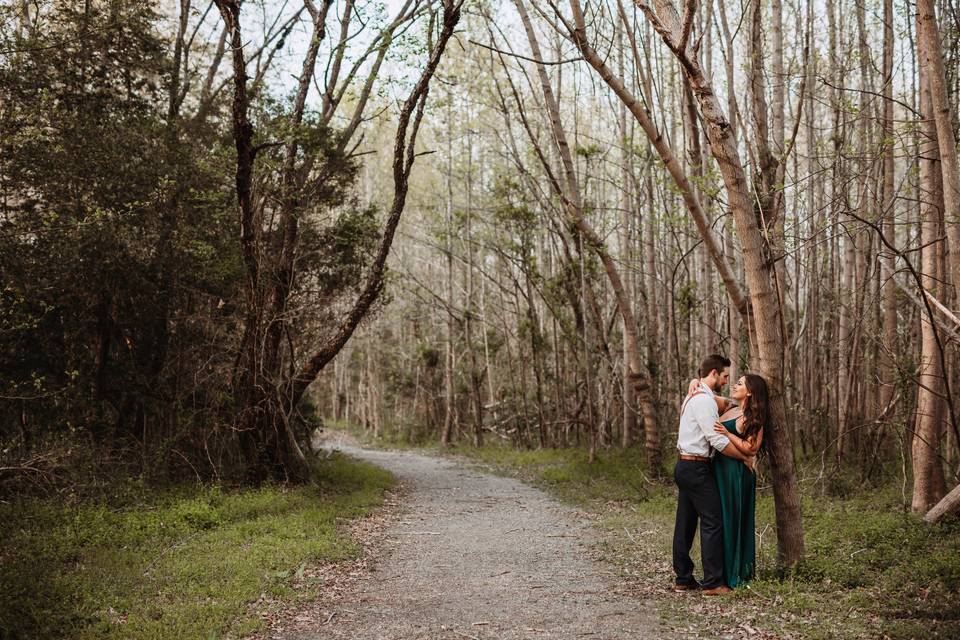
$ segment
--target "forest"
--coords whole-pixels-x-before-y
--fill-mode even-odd
[[[777,580],[802,569],[821,546],[805,529],[812,497],[877,499],[875,507],[960,549],[960,409],[953,389],[960,381],[960,8],[953,0],[289,0],[11,0],[0,5],[0,510],[9,543],[0,543],[0,601],[28,618],[0,617],[0,637],[32,637],[54,602],[74,587],[22,581],[27,566],[47,551],[16,552],[44,512],[59,527],[84,505],[153,499],[188,484],[245,514],[274,490],[300,506],[306,487],[380,494],[390,481],[339,458],[332,464],[317,444],[328,433],[350,432],[365,441],[490,457],[582,454],[588,471],[629,459],[631,483],[670,491],[681,402],[705,355],[729,357],[731,386],[744,373],[760,374],[770,387],[770,414],[759,459],[760,494],[770,501]],[[960,566],[933,569],[951,598],[960,584]],[[99,629],[69,616],[59,620],[46,633]],[[356,493],[346,510],[374,509],[378,499]],[[191,511],[185,522],[216,528],[207,518]]]

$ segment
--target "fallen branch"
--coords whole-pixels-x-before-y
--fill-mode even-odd
[[[935,523],[942,519],[945,515],[960,511],[960,485],[957,485],[954,489],[947,494],[944,498],[928,511],[924,517],[924,521],[931,524]]]

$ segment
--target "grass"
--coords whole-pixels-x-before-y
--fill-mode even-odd
[[[672,482],[647,482],[641,449],[600,451],[596,463],[588,464],[585,450],[575,449],[519,450],[497,444],[480,448],[459,445],[454,451],[501,472],[531,481],[564,501],[596,514],[600,526],[606,533],[603,551],[638,588],[642,595],[657,602],[665,619],[681,632],[693,625],[721,636],[746,637],[754,628],[782,637],[854,639],[859,638],[960,638],[960,610],[956,609],[960,588],[960,521],[955,519],[930,527],[916,516],[904,511],[898,488],[862,489],[844,497],[824,495],[810,485],[802,499],[807,555],[801,566],[784,573],[776,561],[775,519],[771,488],[760,486],[757,505],[758,577],[730,598],[713,601],[666,592],[672,578],[670,555],[676,499]]]
[[[24,499],[0,505],[3,534],[0,538],[0,638],[121,638],[141,639],[243,637],[262,626],[254,604],[259,600],[290,601],[316,594],[322,582],[302,586],[306,566],[350,559],[358,548],[337,526],[343,519],[363,516],[382,503],[384,491],[394,482],[388,471],[335,454],[319,464],[313,485],[291,488],[274,485],[252,490],[230,490],[214,486],[185,485],[160,491],[136,482],[119,483],[99,497],[79,499]]]

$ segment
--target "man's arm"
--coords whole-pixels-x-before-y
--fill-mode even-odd
[[[722,414],[730,408],[734,403],[728,398],[716,395],[714,395],[714,400],[717,406],[719,414]],[[701,383],[700,378],[693,378],[689,383],[687,396],[689,397],[694,395],[700,387]]]
[[[714,431],[713,426],[719,416],[715,400],[711,397],[705,395],[698,396],[690,400],[692,404],[691,409],[694,420],[705,438],[712,447],[717,450],[722,452],[727,448],[730,443],[729,438]]]
[[[739,403],[730,398],[721,396],[715,396],[716,401],[720,415],[730,410],[734,407],[739,406]]]
[[[698,397],[694,400],[702,400],[692,407],[695,421],[712,447],[724,455],[742,461],[752,470],[753,466],[753,461],[752,457],[745,455],[732,443],[728,437],[714,431],[713,426],[719,418],[715,408],[715,400]]]

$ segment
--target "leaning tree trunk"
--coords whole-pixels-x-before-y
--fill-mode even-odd
[[[460,19],[463,0],[444,0],[441,21],[441,30],[430,51],[429,61],[403,104],[398,120],[393,157],[394,194],[381,241],[365,280],[363,288],[353,305],[330,336],[320,344],[304,365],[287,382],[283,398],[286,412],[291,413],[320,372],[344,347],[381,292],[384,285],[384,271],[393,240],[405,206],[410,176],[416,155],[416,139],[423,116],[431,81],[447,45]]]
[[[927,513],[924,517],[925,521],[932,524],[937,522],[947,515],[957,513],[960,509],[960,485],[958,485],[932,508]]]
[[[585,241],[600,259],[617,302],[617,307],[623,323],[625,350],[628,354],[628,381],[634,388],[637,401],[643,416],[646,457],[650,472],[657,475],[661,473],[662,454],[650,373],[644,365],[638,343],[636,319],[616,263],[593,228],[583,217],[579,186],[572,157],[560,117],[559,106],[548,78],[536,36],[522,0],[515,0],[531,47],[531,52],[536,64],[556,146],[561,158],[565,175],[565,188],[561,188],[561,196],[569,216]]]
[[[656,10],[642,2],[636,2],[680,63],[686,79],[698,101],[713,155],[718,164],[724,183],[743,257],[744,270],[752,304],[757,344],[755,368],[770,385],[772,424],[766,428],[766,439],[770,456],[778,530],[778,550],[780,558],[788,565],[797,564],[804,552],[803,532],[792,447],[785,424],[783,365],[785,345],[781,329],[780,306],[774,286],[775,272],[768,245],[756,218],[747,178],[727,119],[709,80],[701,68],[690,37],[695,5],[689,2],[685,10],[683,23],[670,0],[655,0]]]
[[[676,186],[703,240],[706,251],[723,282],[731,303],[745,324],[750,324],[749,316],[751,312],[748,298],[744,293],[730,263],[724,255],[721,246],[711,228],[711,222],[698,197],[695,189],[665,137],[658,130],[653,119],[641,102],[627,87],[622,78],[617,77],[590,43],[586,35],[586,21],[579,0],[569,0],[574,22],[563,21],[566,34],[590,65],[595,70],[633,116],[644,132]],[[637,44],[631,37],[631,46],[635,49]],[[625,16],[621,15],[621,21],[625,22]]]

